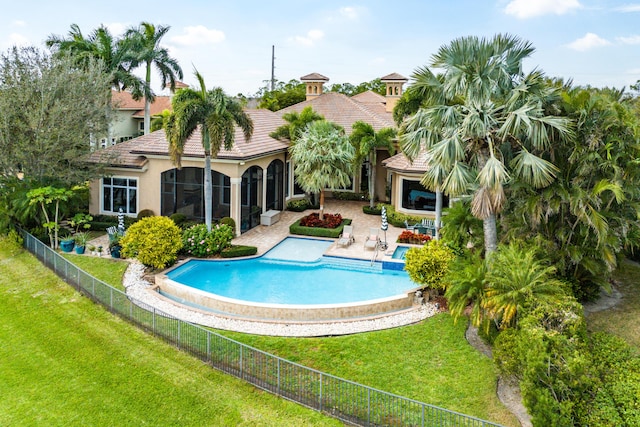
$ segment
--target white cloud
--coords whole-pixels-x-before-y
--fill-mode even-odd
[[[622,6],[621,6],[615,9],[618,11],[623,12],[640,12],[640,4],[630,4]]]
[[[581,8],[582,6],[578,0],[512,0],[507,5],[504,11],[508,15],[513,15],[519,19],[526,19],[549,14],[562,15],[573,10]]]
[[[617,40],[624,44],[630,44],[634,45],[636,44],[640,44],[640,35],[632,35],[634,36],[626,37],[617,37]]]
[[[220,43],[225,40],[225,35],[223,31],[213,29],[209,29],[201,25],[189,26],[184,28],[184,34],[172,37],[171,41],[181,45],[190,46],[212,44]]]
[[[345,17],[350,20],[355,20],[359,18],[359,15],[357,9],[353,7],[341,7],[339,11],[341,15]]]
[[[611,43],[605,39],[604,39],[593,33],[588,33],[583,37],[578,39],[569,44],[568,43],[568,47],[574,50],[581,51],[586,51],[592,48],[610,45]]]
[[[11,33],[7,38],[2,45],[3,50],[16,46],[20,47],[23,46],[27,46],[31,44],[30,40],[27,37],[17,33]]]
[[[295,36],[289,39],[290,40],[302,45],[307,46],[311,46],[315,44],[315,42],[321,40],[324,36],[324,32],[320,30],[315,29],[309,31],[306,36]]]

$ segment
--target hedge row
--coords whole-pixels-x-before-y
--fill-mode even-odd
[[[322,228],[314,227],[305,227],[300,225],[300,220],[298,220],[291,225],[289,229],[291,234],[302,235],[316,237],[338,238],[342,232],[344,225],[350,225],[352,221],[351,219],[343,219],[341,225],[335,228],[331,229]]]
[[[230,258],[250,256],[257,254],[257,247],[253,246],[235,245],[227,248],[220,253],[221,258]]]

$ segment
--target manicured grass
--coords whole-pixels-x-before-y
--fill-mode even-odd
[[[499,401],[496,395],[496,372],[492,361],[471,347],[463,336],[466,326],[463,321],[455,324],[449,314],[440,314],[419,324],[381,331],[337,337],[311,338],[289,338],[258,336],[222,331],[217,332],[239,341],[313,368],[375,388],[508,426],[518,426],[517,420]]]
[[[128,265],[127,261],[112,258],[108,256],[97,257],[93,256],[79,255],[66,252],[63,256],[68,260],[86,272],[114,287],[120,290],[124,290],[122,283],[122,279]]]
[[[619,283],[619,289],[623,296],[621,300],[614,307],[601,311],[589,314],[587,317],[587,324],[590,331],[604,331],[624,338],[629,344],[633,346],[640,352],[640,264],[626,260],[620,263],[619,267],[614,274],[614,279]]]
[[[240,381],[218,372],[189,356],[131,326],[80,295],[27,253],[0,238],[0,388],[0,425],[93,426],[115,425],[210,426],[290,426],[342,425],[336,421],[320,414],[258,390]]]

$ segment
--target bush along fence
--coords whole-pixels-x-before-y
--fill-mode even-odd
[[[496,424],[375,389],[318,371],[281,358],[222,336],[199,326],[178,319],[144,303],[130,298],[123,292],[99,280],[82,270],[27,232],[23,231],[24,246],[44,264],[81,293],[127,321],[209,364],[214,368],[242,379],[259,388],[316,410],[350,424],[364,426],[458,426],[479,427],[500,426]]]

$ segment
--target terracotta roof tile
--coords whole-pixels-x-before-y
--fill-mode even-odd
[[[318,73],[313,73],[300,77],[300,80],[304,82],[305,81],[324,81],[326,82],[330,80],[329,78]]]
[[[397,171],[409,173],[425,173],[428,169],[428,157],[426,151],[421,151],[417,157],[413,161],[409,160],[404,153],[399,153],[383,161],[382,163],[386,168]]]
[[[282,152],[288,149],[288,143],[271,138],[268,134],[279,126],[285,123],[278,115],[268,110],[262,109],[258,110],[246,110],[253,120],[254,126],[254,133],[250,140],[246,141],[240,128],[236,127],[235,142],[231,150],[221,150],[216,157],[223,159],[249,159],[276,152]],[[114,166],[131,167],[142,167],[148,155],[168,156],[168,144],[164,130],[158,131],[94,152],[90,159],[97,162],[102,161]],[[204,151],[202,147],[200,129],[197,129],[187,141],[184,148],[184,157],[204,157]]]
[[[294,111],[299,112],[308,106],[312,107],[314,111],[322,115],[328,120],[344,127],[347,133],[351,132],[353,124],[357,121],[363,121],[371,124],[376,131],[386,127],[396,127],[391,113],[385,111],[385,106],[359,102],[343,94],[332,92],[328,92],[313,98],[285,108],[276,112],[279,115]]]
[[[386,98],[378,93],[377,93],[370,90],[357,94],[350,98],[357,101],[357,102],[369,104],[374,104],[379,103],[385,105],[386,103]]]
[[[144,117],[144,98],[137,100],[133,99],[131,93],[126,91],[118,91],[112,90],[112,105],[119,110],[134,110],[133,117]],[[166,109],[171,109],[171,100],[169,96],[156,96],[154,101],[151,105],[151,115],[159,114]]]
[[[400,81],[407,82],[408,80],[407,78],[397,73],[392,73],[379,79],[383,82],[388,81]]]

